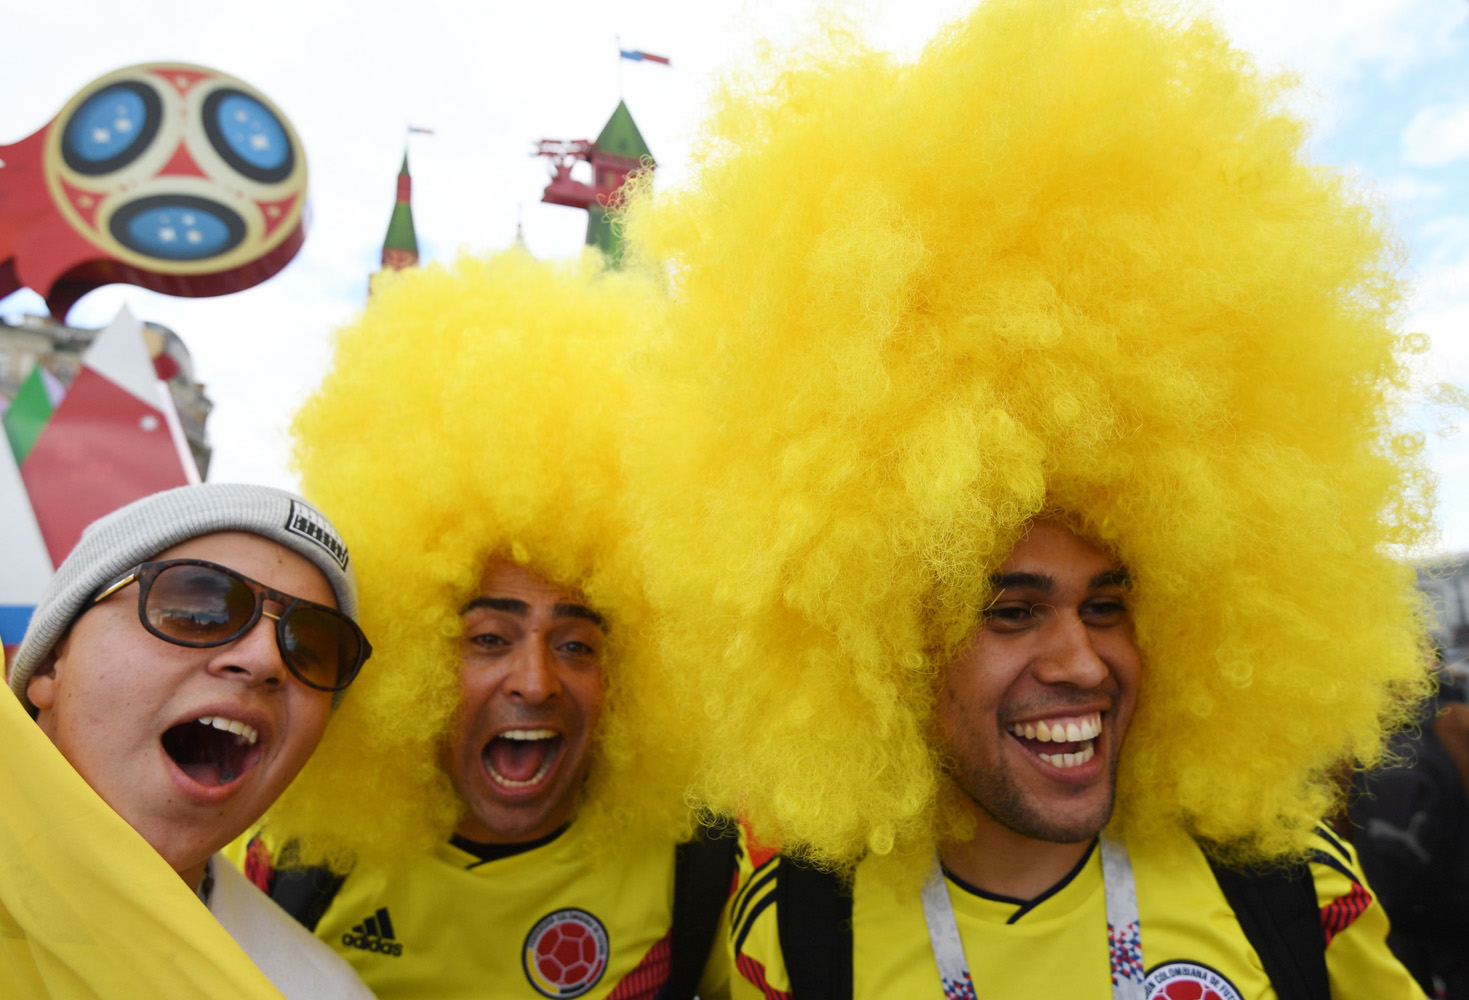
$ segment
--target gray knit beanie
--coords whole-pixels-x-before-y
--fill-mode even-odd
[[[355,621],[357,614],[356,584],[346,548],[332,524],[323,514],[295,495],[272,487],[238,484],[202,484],[176,488],[140,499],[91,523],[52,577],[33,615],[10,669],[9,686],[29,711],[32,707],[26,694],[29,679],[83,611],[97,590],[138,564],[189,539],[218,532],[244,531],[280,544],[308,559],[325,577],[333,590],[339,610]]]

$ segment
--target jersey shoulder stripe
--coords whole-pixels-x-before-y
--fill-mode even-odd
[[[740,953],[752,929],[763,912],[775,903],[777,895],[773,887],[768,891],[751,907],[742,924],[736,926],[734,930],[734,949],[736,954]]]
[[[663,989],[670,975],[672,956],[670,931],[650,948],[638,965],[622,979],[608,996],[606,1000],[654,1000]]]
[[[752,872],[746,884],[736,894],[733,901],[733,917],[731,924],[737,931],[744,922],[752,900],[766,892],[775,882],[779,860],[778,856],[770,859]]]
[[[1373,901],[1372,895],[1360,884],[1354,884],[1346,895],[1338,898],[1321,909],[1321,921],[1326,944],[1329,945],[1336,935],[1350,926],[1366,911]]]
[[[1319,824],[1314,831],[1315,845],[1311,852],[1309,859],[1311,863],[1325,866],[1339,873],[1357,886],[1362,884],[1359,865],[1353,849],[1341,841]]]
[[[1309,860],[1317,895],[1324,941],[1328,947],[1335,938],[1358,920],[1373,903],[1373,896],[1365,884],[1353,850],[1324,827],[1318,825],[1315,831],[1316,847],[1312,850]]]
[[[1318,826],[1313,835],[1313,844],[1307,860],[1311,866],[1327,869],[1354,885],[1364,886],[1364,878],[1354,850],[1323,828]],[[1327,872],[1318,871],[1314,872],[1319,881],[1323,876],[1329,881],[1337,881]]]
[[[1309,858],[1311,864],[1327,868],[1339,874],[1353,884],[1361,886],[1361,879],[1342,860],[1334,855],[1323,851],[1318,850],[1312,852]]]
[[[1318,838],[1334,849],[1335,853],[1347,861],[1354,863],[1354,852],[1330,830],[1319,822],[1315,827],[1313,833]]]
[[[767,980],[763,964],[747,955],[737,953],[736,960],[736,969],[744,979],[761,990],[765,1000],[792,1000],[792,994],[774,988]]]

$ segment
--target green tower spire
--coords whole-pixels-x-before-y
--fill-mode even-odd
[[[624,101],[621,100],[595,141],[598,150],[620,156],[638,160],[646,156],[651,157],[651,153]]]
[[[411,177],[409,171],[406,149],[397,182],[397,196],[390,220],[382,252],[382,266],[384,270],[399,270],[417,265],[419,254],[411,207]]]
[[[620,102],[596,139],[591,159],[594,173],[594,185],[599,195],[610,194],[620,188],[628,173],[641,168],[645,160],[652,165],[652,154],[625,103]],[[621,238],[610,222],[606,208],[599,202],[594,202],[588,206],[589,216],[586,242],[601,249],[615,266],[621,260]]]

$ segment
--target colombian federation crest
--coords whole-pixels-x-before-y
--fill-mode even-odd
[[[1144,995],[1147,1000],[1243,1000],[1240,993],[1222,973],[1200,963],[1185,961],[1174,961],[1161,964],[1150,971],[1144,981]]]
[[[530,931],[523,946],[523,967],[528,980],[539,993],[549,998],[572,998],[582,996],[597,984],[606,970],[610,953],[609,941],[606,929],[596,917],[582,909],[568,908],[556,911],[542,918]]]

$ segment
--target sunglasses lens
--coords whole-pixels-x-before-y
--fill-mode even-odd
[[[251,619],[255,604],[254,596],[244,583],[212,568],[192,565],[175,565],[163,569],[152,583],[144,609],[149,623],[161,633],[186,643],[209,643],[222,641],[240,630]]]
[[[281,641],[288,663],[299,678],[310,686],[325,690],[336,690],[347,685],[353,678],[359,658],[360,640],[344,619],[326,609],[310,607],[297,607],[282,621]]]

